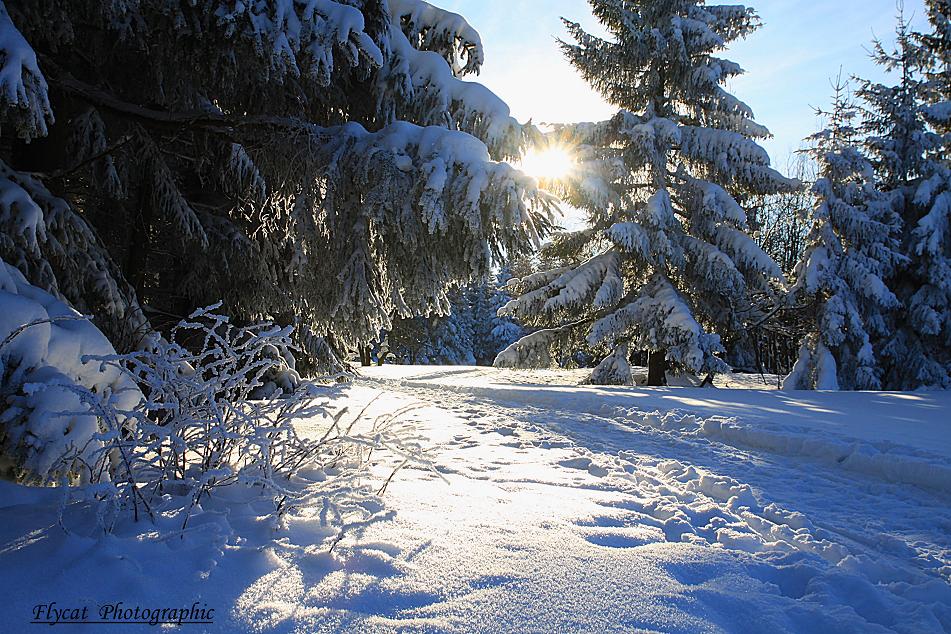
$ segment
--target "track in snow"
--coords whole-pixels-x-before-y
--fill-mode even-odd
[[[425,383],[378,379],[366,380],[450,411],[480,433],[502,433],[513,448],[524,447],[568,449],[575,457],[555,461],[554,469],[585,472],[587,487],[624,494],[624,499],[605,504],[603,514],[579,520],[578,528],[590,543],[613,548],[629,548],[660,541],[685,542],[748,553],[772,567],[769,576],[785,597],[801,599],[821,575],[846,571],[884,594],[879,600],[901,602],[914,595],[913,588],[933,590],[938,601],[948,600],[948,582],[951,577],[951,499],[947,494],[858,474],[813,458],[783,455],[733,445],[705,437],[676,424],[677,414],[669,429],[658,429],[658,421],[629,416],[597,415],[571,406],[585,388],[570,388],[573,399],[565,399],[566,409],[538,408],[517,403],[509,393],[501,404],[481,391],[474,395],[430,381]],[[889,627],[896,625],[869,612],[869,622]],[[485,477],[477,465],[468,464],[475,477]],[[492,475],[493,482],[505,485],[505,476]],[[946,619],[951,606],[944,607]]]

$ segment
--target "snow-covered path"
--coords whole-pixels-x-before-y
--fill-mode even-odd
[[[946,393],[909,395],[902,407],[889,406],[896,395],[782,395],[756,391],[607,389],[566,385],[557,374],[524,376],[487,369],[387,368],[372,369],[334,401],[369,420],[402,409],[401,426],[426,452],[436,471],[407,466],[389,483],[374,522],[349,529],[330,551],[332,532],[322,525],[320,508],[296,508],[276,535],[251,512],[225,509],[232,532],[218,530],[210,511],[207,537],[158,544],[132,537],[84,538],[57,530],[53,508],[36,500],[56,497],[54,491],[27,491],[9,484],[0,487],[0,588],[8,604],[0,616],[0,631],[20,631],[34,603],[56,599],[62,605],[123,600],[128,604],[187,605],[197,599],[217,609],[215,623],[188,631],[323,632],[355,631],[520,632],[580,631],[743,632],[951,632],[951,453],[944,418],[951,401]],[[374,484],[384,482],[398,459],[387,457],[376,464]],[[847,420],[841,400],[862,415]]]
[[[646,416],[594,414],[585,388],[565,388],[561,400],[544,394],[544,408],[537,407],[538,389],[518,398],[469,383],[461,389],[452,372],[429,372],[425,382],[373,371],[358,389],[380,389],[429,404],[414,414],[418,431],[439,448],[433,457],[448,484],[421,470],[404,473],[391,485],[386,502],[397,517],[370,529],[363,538],[378,544],[396,570],[392,576],[360,575],[364,599],[340,603],[339,619],[362,626],[435,628],[463,631],[629,631],[636,628],[664,631],[943,631],[951,627],[951,505],[948,493],[888,481],[888,474],[858,473],[824,457],[739,448],[701,433],[702,421],[684,414]],[[910,459],[926,460],[919,452],[909,450]]]

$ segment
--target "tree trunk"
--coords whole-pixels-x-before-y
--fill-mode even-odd
[[[648,375],[647,386],[667,386],[666,372],[668,367],[665,350],[658,350],[656,351],[651,351],[648,360]]]
[[[372,363],[372,355],[370,347],[364,346],[360,346],[360,351],[361,365],[364,367],[370,367]]]

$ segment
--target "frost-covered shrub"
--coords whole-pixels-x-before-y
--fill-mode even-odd
[[[289,355],[291,328],[280,328],[268,323],[246,327],[235,327],[227,318],[212,312],[217,306],[198,311],[173,329],[168,339],[157,340],[148,349],[124,355],[101,355],[94,358],[102,368],[111,368],[138,384],[147,398],[137,407],[123,414],[137,422],[130,434],[115,437],[116,446],[123,446],[130,457],[127,476],[152,492],[196,490],[198,496],[211,488],[239,480],[268,482],[278,475],[288,473],[288,457],[303,446],[290,422],[307,407],[306,392],[298,392],[300,377],[293,368],[293,357]]]
[[[331,417],[329,389],[314,383],[303,383],[294,368],[292,328],[263,323],[239,328],[214,311],[218,306],[199,310],[172,330],[168,338],[155,337],[140,351],[118,355],[103,335],[85,317],[42,290],[30,285],[15,268],[0,262],[0,476],[31,485],[69,485],[67,499],[91,503],[102,529],[113,530],[119,517],[154,518],[159,528],[177,520],[183,530],[213,492],[229,485],[248,492],[244,498],[273,502],[270,513],[277,518],[303,498],[321,497],[333,522],[364,507],[354,502],[374,493],[361,478],[374,450],[393,449],[401,465],[413,460],[418,449],[403,445],[392,425],[406,410],[398,410],[371,420],[338,407]]]
[[[105,451],[109,441],[100,434],[106,430],[97,410],[99,402],[106,403],[117,412],[131,411],[142,401],[142,395],[133,379],[117,368],[86,360],[88,355],[103,356],[115,354],[113,347],[99,330],[66,304],[40,289],[29,284],[18,270],[0,260],[0,477],[32,484],[49,484],[65,480],[72,483],[85,483],[93,479],[107,481],[116,469],[115,455]],[[131,421],[118,412],[114,422],[117,429],[125,428]],[[98,471],[94,478],[89,465],[98,464]]]
[[[346,409],[328,418],[328,399],[317,399],[320,386],[302,383],[293,366],[292,328],[265,323],[240,327],[215,312],[219,305],[197,311],[173,329],[167,339],[157,339],[148,349],[127,354],[90,355],[104,371],[118,373],[137,384],[146,398],[130,410],[122,410],[111,403],[101,403],[100,419],[108,442],[81,475],[81,480],[100,486],[86,489],[103,507],[107,530],[121,510],[131,510],[137,518],[144,514],[181,517],[183,528],[213,491],[233,485],[257,491],[274,502],[273,511],[278,514],[302,492],[292,479],[302,469],[321,471],[321,480],[348,479],[361,470],[373,449],[400,446],[379,420],[361,437],[354,432],[355,420],[345,426],[342,422]],[[313,435],[300,434],[297,425],[302,420],[325,420],[328,427]],[[99,477],[111,456],[118,455],[121,468],[110,478]],[[135,422],[122,428],[123,419]]]

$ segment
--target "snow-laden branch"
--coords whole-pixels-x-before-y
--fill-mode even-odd
[[[133,290],[120,274],[118,268],[97,234],[69,203],[53,194],[34,176],[13,170],[0,161],[0,256],[27,276],[30,283],[86,313],[95,315],[97,324],[109,331],[116,345],[131,349],[139,346],[151,330]]]
[[[693,316],[692,311],[684,299],[666,279],[658,278],[642,288],[634,300],[596,322],[589,332],[588,343],[593,346],[605,342],[634,341],[640,349],[667,351],[667,359],[676,366],[697,373],[726,372],[730,367],[715,355],[724,352],[719,336],[706,333]]]
[[[398,102],[388,107],[395,108],[394,117],[416,121],[420,124],[446,126],[448,117],[452,127],[472,134],[485,141],[494,156],[505,158],[519,156],[527,132],[511,115],[508,105],[490,90],[481,84],[462,80],[456,77],[446,60],[438,53],[416,49],[401,31],[391,33],[393,56],[389,69],[380,75],[381,82],[393,84],[398,96]],[[392,99],[387,90],[381,90],[381,100]],[[386,104],[381,102],[381,108],[387,108]]]
[[[430,51],[440,54],[449,64],[456,75],[478,73],[485,59],[484,51],[480,35],[461,15],[436,7],[422,0],[388,0],[391,14],[411,43],[420,51]]]
[[[45,136],[54,119],[49,99],[47,82],[39,66],[35,52],[13,23],[4,3],[0,0],[0,119],[12,122],[18,136],[26,140]]]
[[[332,0],[246,0],[242,2],[219,2],[214,14],[226,37],[245,40],[251,43],[253,49],[268,59],[272,70],[279,76],[307,77],[321,86],[328,86],[335,68],[334,53],[343,54],[348,65],[355,66],[365,59],[378,68],[384,64],[384,56],[378,44],[367,34],[364,16],[358,8]]]

